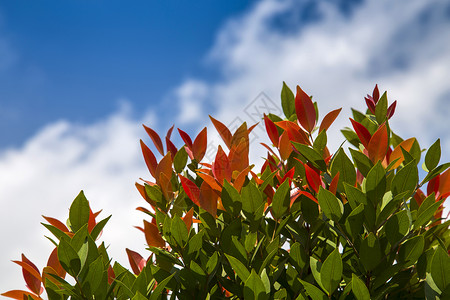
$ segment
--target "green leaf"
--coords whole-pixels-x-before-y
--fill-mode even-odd
[[[235,218],[239,215],[242,208],[242,203],[241,196],[237,190],[226,180],[225,179],[223,186],[221,197],[222,201],[222,203],[227,212],[231,213]]]
[[[272,206],[272,211],[274,218],[278,220],[282,218],[284,216],[288,209],[290,204],[290,185],[289,180],[285,180],[278,188],[274,194],[271,206]]]
[[[399,261],[400,262],[404,264],[404,268],[408,267],[416,263],[419,258],[423,252],[424,248],[425,242],[423,235],[419,235],[407,240],[406,242],[401,245],[398,255]]]
[[[364,216],[364,206],[363,204],[359,204],[356,208],[352,210],[348,217],[346,218],[345,225],[344,225],[347,231],[353,239],[354,239],[358,236],[361,231],[363,227],[362,224],[363,224]]]
[[[360,259],[365,269],[369,271],[373,270],[379,263],[381,259],[381,251],[379,242],[375,235],[371,232],[361,243],[359,250]]]
[[[307,265],[308,261],[308,256],[305,249],[304,248],[299,242],[295,242],[291,247],[290,250],[289,255],[291,259],[291,263],[297,270],[299,272]]]
[[[324,150],[327,144],[327,139],[326,130],[322,130],[318,135],[314,141],[313,146],[314,149],[320,153]]]
[[[72,230],[74,232],[78,231],[82,226],[88,223],[90,212],[89,203],[85,196],[83,191],[81,191],[72,203],[69,212],[69,219]]]
[[[301,283],[305,289],[307,294],[313,299],[316,300],[327,300],[328,298],[324,292],[323,292],[317,287],[305,281],[301,280],[300,281]]]
[[[445,163],[441,165],[440,165],[429,172],[425,177],[420,184],[421,185],[422,185],[429,181],[438,175],[446,170],[450,167],[450,161],[449,163]]]
[[[96,240],[100,234],[104,227],[111,217],[113,215],[111,215],[97,223],[92,230],[90,234],[93,240]]]
[[[412,161],[405,166],[397,172],[393,179],[391,188],[394,196],[400,193],[408,191],[410,194],[414,191],[418,183],[418,171],[417,166],[415,161]]]
[[[341,257],[337,247],[327,258],[322,265],[321,270],[321,281],[324,288],[328,295],[331,295],[336,289],[341,281],[343,269],[343,265]]]
[[[352,162],[345,153],[341,147],[331,162],[331,177],[333,178],[338,172],[340,173],[338,187],[342,192],[344,189],[343,183],[347,183],[353,186],[356,181],[356,173],[355,168]]]
[[[99,256],[98,258],[89,265],[89,267],[87,275],[84,282],[88,282],[90,287],[91,291],[95,293],[95,292],[100,285],[102,281],[105,270],[104,269],[103,261],[102,257]]]
[[[324,213],[327,218],[333,220],[333,221],[337,221],[342,217],[343,213],[343,205],[341,201],[332,193],[331,192],[320,187],[319,189],[318,196],[318,202]]]
[[[138,291],[132,299],[133,300],[146,300],[148,299],[144,296]]]
[[[180,247],[184,248],[185,245],[189,236],[188,231],[186,225],[180,217],[176,216],[172,218],[170,229],[172,236],[175,241]]]
[[[174,272],[173,274],[172,274],[160,282],[159,281],[156,287],[151,294],[149,300],[157,300],[168,283],[172,278],[175,274]]]
[[[253,269],[252,269],[251,273],[245,282],[244,289],[244,297],[245,299],[249,299],[262,300],[269,299],[269,295],[266,292],[264,284],[261,279]]]
[[[218,264],[218,253],[216,250],[213,255],[209,258],[207,263],[206,266],[205,270],[207,274],[210,274],[214,271]]]
[[[288,120],[295,112],[295,100],[294,95],[290,88],[287,86],[285,82],[283,82],[283,85],[281,93],[281,98],[282,108],[285,115]]]
[[[325,290],[321,280],[321,273],[322,263],[318,260],[312,256],[310,256],[309,259],[311,271],[315,280],[319,285],[321,288]]]
[[[230,263],[231,266],[236,273],[243,282],[245,282],[250,275],[250,273],[245,265],[240,261],[236,258],[227,254],[225,254],[225,255]]]
[[[249,182],[249,184],[248,184],[242,188],[241,193],[242,203],[242,207],[243,211],[248,213],[251,214],[255,213],[258,209],[263,203],[263,199],[261,193],[254,183],[253,182]]]
[[[68,242],[64,239],[63,238],[57,248],[57,252],[59,261],[60,261],[61,265],[70,275],[74,276],[78,275],[79,272],[81,268],[81,261],[77,253]]]
[[[381,161],[378,161],[377,163],[369,172],[366,179],[366,193],[368,200],[372,202],[373,206],[376,207],[381,201],[386,191],[386,174],[385,170],[381,164]]]
[[[450,266],[450,258],[446,250],[439,246],[436,250],[433,256],[431,263],[431,270],[430,272],[434,282],[439,289],[443,292],[450,284],[450,272],[449,274]]]
[[[438,209],[444,200],[445,199],[439,200],[441,201],[436,202],[424,210],[425,211],[420,212],[420,206],[419,209],[419,214],[415,222],[414,223],[414,228],[418,228],[427,224],[433,217],[435,213]]]
[[[352,185],[345,183],[344,186],[346,195],[352,209],[354,209],[360,204],[368,205],[366,204],[368,204],[366,196],[364,192],[357,188]]]
[[[291,142],[298,151],[299,151],[302,156],[306,158],[306,160],[310,162],[314,167],[322,171],[326,171],[327,169],[326,163],[323,159],[322,155],[314,149],[309,147],[309,146],[295,142]]]
[[[349,148],[351,149],[349,149],[356,167],[361,173],[364,177],[367,177],[368,172],[372,169],[373,165],[372,161],[363,153],[359,151]]]
[[[188,159],[188,156],[186,151],[184,147],[181,147],[177,152],[174,157],[174,161],[173,162],[175,171],[178,173],[181,173],[185,167]]]
[[[363,281],[354,274],[352,274],[352,278],[351,285],[353,293],[357,299],[358,300],[371,300],[369,291]]]
[[[389,218],[384,227],[385,229],[386,236],[391,246],[393,246],[404,237],[408,233],[409,229],[409,218],[406,210],[402,210],[394,215],[390,218]]]
[[[345,128],[341,130],[341,132],[349,143],[356,147],[359,147],[359,143],[360,143],[359,139],[356,133],[351,129],[347,127],[345,127]]]
[[[378,101],[375,108],[375,114],[378,124],[381,124],[385,121],[387,114],[388,103],[387,98],[387,94],[385,91]]]
[[[435,168],[439,162],[441,156],[441,152],[440,139],[437,139],[435,143],[429,148],[425,156],[425,165],[428,170],[431,170]]]

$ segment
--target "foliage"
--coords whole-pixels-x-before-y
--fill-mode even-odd
[[[218,146],[213,163],[203,162],[207,146],[207,129],[203,129],[194,139],[179,128],[178,132],[185,144],[178,149],[171,140],[172,126],[163,141],[155,131],[144,126],[162,158],[158,160],[148,146],[141,141],[142,152],[152,179],[135,185],[149,207],[138,207],[145,215],[142,230],[150,252],[143,256],[127,248],[131,270],[111,261],[104,243],[96,242],[109,217],[98,222],[82,191],[71,204],[67,225],[53,218],[44,217],[47,223],[43,224],[54,236],[55,249],[51,254],[46,267],[41,271],[22,254],[22,261],[13,261],[21,266],[29,291],[12,290],[2,295],[16,299],[40,299],[43,292],[51,299],[307,299],[432,299],[450,297],[449,221],[442,218],[443,201],[450,195],[450,163],[439,164],[441,151],[439,139],[426,151],[423,165],[426,175],[420,182],[418,167],[423,152],[415,138],[403,140],[392,131],[388,121],[394,114],[396,102],[389,106],[386,92],[380,97],[378,87],[365,98],[367,110],[364,114],[353,109],[352,128],[344,128],[342,132],[351,147],[348,151],[342,147],[331,155],[327,146],[327,131],[342,109],[337,109],[327,114],[319,124],[317,104],[298,86],[295,94],[283,83],[281,98],[285,119],[270,114],[264,116],[264,124],[272,145],[262,144],[269,151],[259,173],[249,161],[250,132],[255,128],[244,123],[233,133],[221,122],[211,117],[212,122],[222,138],[225,147]]]

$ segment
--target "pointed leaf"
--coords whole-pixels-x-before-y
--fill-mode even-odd
[[[324,288],[328,295],[331,295],[338,287],[342,277],[343,267],[342,260],[337,247],[326,259],[323,263],[320,271],[321,281]]]
[[[291,142],[294,146],[302,156],[306,158],[313,166],[322,171],[326,171],[327,167],[325,162],[323,159],[322,155],[312,148],[311,148],[306,145],[294,142]]]
[[[138,253],[127,248],[125,249],[128,257],[129,262],[133,272],[135,275],[139,275],[142,270],[145,266],[146,264],[146,260]]]
[[[352,274],[352,279],[351,284],[353,293],[355,296],[357,300],[371,300],[369,291],[363,281],[360,279],[354,274]]]
[[[331,176],[335,177],[338,172],[340,173],[338,189],[344,190],[343,183],[347,183],[351,185],[354,185],[356,181],[356,172],[354,166],[352,162],[348,157],[342,148],[340,148],[331,163]]]
[[[319,129],[319,133],[323,131],[323,130],[327,131],[328,129],[332,124],[341,112],[342,108],[340,108],[330,112],[326,115],[325,116],[322,121]]]
[[[440,245],[436,250],[431,261],[431,266],[430,270],[433,280],[438,288],[443,292],[450,284],[450,272],[449,274],[450,266],[450,258],[446,250],[443,249]]]
[[[160,248],[162,248],[165,246],[165,242],[160,233],[156,225],[145,220],[144,221],[144,228],[145,238],[148,246]]]
[[[343,205],[341,201],[333,194],[331,192],[320,187],[319,192],[317,196],[319,204],[327,218],[337,222],[342,216],[343,214]]]
[[[244,298],[246,299],[263,300],[268,300],[270,295],[266,294],[266,293],[264,284],[261,279],[253,268],[249,276],[245,282],[244,289]]]
[[[284,183],[279,186],[274,195],[272,202],[272,212],[275,219],[279,220],[282,218],[289,208],[290,200],[290,186],[289,181],[284,181]]]
[[[383,161],[387,153],[388,147],[388,138],[387,129],[385,123],[378,128],[378,129],[373,135],[369,142],[367,150],[368,150],[368,155],[374,164],[375,163],[380,160]]]
[[[387,183],[386,178],[386,172],[379,160],[377,163],[369,172],[366,179],[366,193],[368,200],[372,202],[373,206],[375,207],[381,202],[386,191],[386,187]]]
[[[224,124],[219,121],[215,119],[211,116],[209,116],[212,122],[216,129],[228,148],[229,150],[231,147],[231,145],[232,135],[230,131]]]
[[[72,231],[75,232],[79,230],[83,226],[88,223],[89,219],[90,212],[89,203],[85,196],[82,190],[75,199],[72,204],[69,211],[69,218]]]
[[[218,197],[219,197],[215,191],[210,187],[210,185],[205,182],[201,183],[199,201],[199,206],[205,210],[215,218],[217,214],[217,209]]]
[[[187,195],[189,199],[191,199],[196,205],[200,206],[199,201],[200,194],[200,190],[196,184],[187,178],[183,176],[180,174],[179,176],[183,189]]]
[[[229,262],[232,268],[243,282],[245,282],[248,278],[250,275],[250,273],[245,265],[240,261],[236,258],[230,255],[226,254],[225,255]]]
[[[438,164],[441,156],[441,152],[440,139],[437,139],[436,141],[428,150],[425,157],[425,164],[428,170],[431,170],[435,168]]]
[[[282,108],[285,115],[288,120],[295,112],[295,104],[294,95],[290,88],[287,86],[285,82],[283,82],[283,85],[281,93],[281,98]]]
[[[143,126],[145,130],[152,140],[159,153],[164,156],[164,152],[163,145],[161,139],[157,133],[152,129],[144,125]]]
[[[192,141],[190,137],[187,133],[180,129],[178,129],[178,131],[182,139],[185,143],[188,148],[191,149],[192,149],[193,145]]]
[[[412,161],[397,172],[392,181],[391,188],[394,196],[404,192],[412,193],[415,189],[418,183],[418,170],[415,161]]]
[[[391,167],[390,169],[393,170],[397,168],[404,162],[405,158],[403,154],[402,147],[405,151],[409,152],[411,149],[413,145],[416,140],[415,138],[410,138],[408,139],[403,141],[395,147],[393,151],[390,155],[389,160],[390,163],[396,161],[394,160],[398,159]]]
[[[386,119],[387,115],[387,108],[388,110],[387,103],[387,94],[385,91],[382,96],[380,98],[378,102],[376,102],[375,113],[376,119],[379,124],[383,123]]]
[[[361,123],[357,122],[350,118],[350,120],[355,131],[360,141],[367,150],[371,137],[372,137],[370,133]]]
[[[297,85],[297,94],[295,100],[295,107],[298,120],[302,127],[307,131],[311,133],[314,128],[316,124],[316,111],[313,103],[310,97]]]
[[[278,146],[279,135],[278,130],[274,122],[271,120],[264,114],[264,119],[266,131],[272,143],[275,147],[279,147]]]
[[[305,289],[307,294],[312,298],[310,299],[319,300],[327,300],[328,298],[324,292],[323,292],[317,287],[307,282],[300,279],[300,281]]]
[[[203,158],[206,152],[207,146],[207,128],[205,127],[197,136],[194,141],[192,148],[193,155],[196,160],[200,162]]]
[[[212,166],[212,172],[217,181],[221,184],[222,184],[225,179],[230,182],[231,182],[231,170],[230,163],[227,156],[220,145],[219,145],[215,160]]]

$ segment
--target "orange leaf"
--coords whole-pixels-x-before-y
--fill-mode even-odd
[[[207,128],[205,127],[197,136],[195,140],[194,141],[192,148],[192,152],[195,159],[199,162],[202,160],[206,152],[207,146]]]
[[[12,290],[1,294],[2,296],[11,298],[19,300],[27,299],[28,296],[30,296],[34,299],[42,299],[39,297],[35,297],[37,296],[29,292],[21,290]]]
[[[90,212],[88,222],[88,232],[91,232],[92,230],[95,226],[96,225],[95,216],[91,209],[90,208]]]
[[[338,171],[332,180],[329,186],[329,191],[333,193],[334,194],[336,194],[338,184],[340,173],[339,171]]]
[[[229,150],[231,147],[231,145],[232,135],[230,131],[224,124],[219,121],[215,119],[211,116],[209,116],[212,122],[216,129],[228,148]]]
[[[160,175],[161,173],[165,175],[166,177],[170,179],[172,176],[172,159],[170,154],[169,153],[164,156],[158,164],[155,170],[155,176],[154,176],[157,182],[159,183]]]
[[[167,136],[166,139],[166,143],[167,149],[171,154],[172,161],[174,159],[175,155],[177,152],[178,151],[176,147],[170,140]]]
[[[369,142],[368,147],[368,155],[374,164],[378,161],[381,160],[381,161],[385,158],[388,148],[388,138],[386,126],[385,124],[382,124],[378,129],[373,135]]]
[[[156,205],[156,203],[148,197],[147,192],[146,194],[145,188],[144,186],[138,183],[135,183],[135,185],[142,197],[153,207],[157,206]]]
[[[341,112],[342,108],[340,108],[330,112],[324,117],[322,121],[319,129],[319,133],[323,130],[328,130],[328,129],[332,124]]]
[[[408,139],[403,141],[398,145],[395,148],[390,155],[389,159],[389,163],[393,162],[394,160],[398,159],[398,161],[392,165],[391,170],[393,170],[399,167],[404,160],[403,152],[402,152],[401,148],[408,152],[410,151],[413,145],[416,140],[415,138],[410,138]]]
[[[69,232],[69,229],[60,221],[54,218],[50,217],[42,216],[43,218],[53,226],[66,233]]]
[[[290,206],[292,207],[293,204],[300,195],[303,195],[307,197],[313,201],[318,204],[318,200],[311,194],[309,192],[297,190],[295,192],[291,194],[290,201],[291,201]]]
[[[174,125],[171,126],[173,127],[170,127],[166,135],[166,138],[170,139],[171,137],[172,131],[173,133]]]
[[[51,267],[56,273],[59,277],[64,278],[66,274],[66,272],[61,265],[58,258],[57,253],[57,249],[56,246],[50,255],[47,264],[47,266]]]
[[[303,164],[305,168],[307,182],[314,192],[318,193],[319,189],[319,188],[321,185],[321,179],[319,174],[315,171],[307,164]]]
[[[201,173],[197,173],[197,175],[203,179],[206,182],[210,185],[210,187],[219,192],[223,191],[222,190],[222,187],[218,184],[215,178],[208,174]]]
[[[185,143],[188,149],[189,148],[191,150],[193,145],[192,141],[190,137],[187,133],[180,129],[178,129],[178,131],[181,137]]]
[[[146,260],[138,253],[127,248],[126,249],[126,250],[130,265],[135,275],[139,275],[142,270],[145,266],[146,264]]]
[[[172,198],[173,191],[172,189],[172,185],[169,178],[163,173],[160,173],[159,185],[161,189],[161,191],[165,199],[171,200]]]
[[[277,128],[275,124],[272,120],[270,120],[268,116],[264,114],[264,118],[265,126],[267,133],[272,143],[275,147],[278,147],[279,134]]]
[[[440,173],[439,191],[441,195],[444,195],[449,193],[450,191],[450,169],[448,169],[448,170],[441,174]]]
[[[160,233],[156,225],[145,220],[144,221],[144,232],[146,241],[149,246],[158,247],[158,248],[162,248],[165,246],[165,242]]]
[[[371,135],[369,131],[360,123],[350,118],[350,120],[357,135],[359,139],[365,148],[368,148],[369,142],[371,138]]]
[[[239,174],[236,178],[233,184],[234,187],[239,193],[242,187],[245,182],[246,177],[247,179],[247,174],[250,172],[251,168],[252,167],[248,167],[241,172]]]
[[[240,172],[249,166],[249,147],[248,140],[242,139],[240,143],[237,145],[233,145],[230,150],[228,157],[229,162],[231,171],[236,171]]]
[[[41,288],[42,278],[40,274],[39,270],[30,260],[29,261],[23,253],[22,256],[22,261],[13,261],[18,264],[22,267],[22,273],[26,283],[28,287],[31,291],[37,295],[39,295],[42,293]]]
[[[108,273],[108,283],[111,284],[113,283],[116,276],[115,275],[113,268],[112,269],[111,265],[109,265],[107,273]]]
[[[200,188],[200,195],[199,199],[200,207],[207,211],[208,212],[214,217],[216,217],[217,211],[218,194],[205,182],[203,182]]]
[[[193,222],[193,214],[194,210],[192,206],[191,209],[187,212],[183,218],[183,222],[184,222],[187,228],[188,232],[190,231],[191,226]]]
[[[218,181],[222,186],[225,179],[229,182],[231,182],[231,178],[232,172],[230,165],[230,163],[227,156],[220,145],[219,145],[217,153],[215,159],[214,163],[212,165],[212,172],[217,181]]]
[[[286,131],[284,131],[279,138],[279,142],[278,144],[279,148],[279,152],[282,160],[287,160],[292,152],[293,150],[292,145],[290,142],[288,135]]]
[[[297,94],[295,98],[295,107],[298,120],[304,129],[310,133],[311,133],[314,128],[316,124],[316,111],[313,103],[310,97],[297,85]]]
[[[231,146],[236,145],[238,145],[241,141],[243,139],[247,141],[248,143],[249,139],[249,133],[248,131],[246,122],[244,122],[240,127],[236,129],[235,133],[233,135],[231,141]]]
[[[199,204],[200,190],[196,184],[187,178],[181,175],[179,175],[179,176],[183,189],[189,198],[198,206],[200,206]]]
[[[153,153],[145,144],[141,139],[140,142],[140,143],[142,151],[144,158],[146,164],[148,169],[153,177],[155,177],[155,172],[157,165],[157,161]]]
[[[164,155],[164,151],[163,146],[161,139],[157,133],[152,129],[144,125],[143,126],[144,128],[152,140],[155,146],[161,155]]]

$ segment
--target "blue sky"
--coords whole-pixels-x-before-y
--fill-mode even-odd
[[[142,222],[143,215],[133,209],[144,204],[133,185],[141,177],[149,179],[139,148],[139,138],[151,143],[141,126],[142,122],[163,133],[173,124],[195,134],[208,122],[208,113],[230,125],[240,121],[258,122],[253,113],[265,111],[277,112],[282,80],[292,88],[298,84],[318,102],[320,115],[342,106],[343,111],[329,132],[330,149],[335,151],[344,139],[338,129],[349,125],[350,107],[362,110],[365,104],[363,98],[377,83],[382,91],[388,90],[388,101],[399,101],[390,126],[405,139],[417,135],[422,148],[427,148],[440,136],[444,161],[450,161],[450,137],[448,116],[450,112],[450,3],[445,0],[360,0],[356,1],[308,0],[216,1],[127,1],[105,1],[0,1],[0,235],[5,242],[0,250],[1,261],[0,290],[23,287],[20,269],[10,262],[23,252],[42,269],[52,245],[42,236],[47,233],[40,224],[43,215],[66,219],[69,204],[82,188],[95,210],[103,209],[103,216],[113,215],[102,237],[109,246],[114,259],[127,266],[125,246],[145,254],[144,239],[140,232],[131,227]],[[256,135],[251,154],[254,160],[263,155],[257,142],[261,141],[263,130],[260,125],[253,131]],[[218,137],[208,124],[210,147],[217,146]]]

